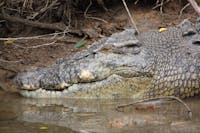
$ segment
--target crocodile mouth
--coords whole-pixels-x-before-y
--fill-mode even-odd
[[[131,94],[140,94],[138,90],[144,90],[149,82],[149,77],[143,76],[145,77],[139,76],[138,77],[138,73],[130,73],[133,72],[130,68],[130,72],[125,69],[120,69],[114,72],[116,73],[111,75],[103,79],[91,81],[92,82],[83,82],[75,83],[70,85],[62,83],[63,84],[59,85],[64,87],[64,89],[40,88],[31,89],[29,85],[29,89],[21,88],[19,92],[23,96],[33,98],[88,98],[96,98],[126,98],[130,98],[135,97]]]

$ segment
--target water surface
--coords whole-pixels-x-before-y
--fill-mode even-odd
[[[191,108],[193,112],[193,117],[191,121],[189,118],[186,110],[182,105],[172,101],[147,107],[146,105],[138,106],[134,106],[125,108],[119,111],[114,108],[117,106],[126,103],[133,102],[132,99],[108,100],[96,100],[92,99],[88,100],[80,99],[32,99],[24,98],[17,94],[12,94],[0,93],[0,132],[5,133],[31,133],[46,132],[73,133],[77,132],[86,133],[133,133],[161,133],[200,133],[200,113],[199,98],[195,98],[184,100]]]

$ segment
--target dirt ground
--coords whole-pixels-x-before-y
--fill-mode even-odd
[[[118,4],[114,6],[105,5],[110,11],[105,11],[100,7],[93,9],[89,10],[88,14],[93,17],[83,17],[78,21],[82,26],[82,30],[87,33],[88,37],[72,35],[68,34],[63,35],[63,34],[55,36],[49,35],[43,37],[30,39],[25,39],[10,41],[0,41],[0,90],[4,90],[10,92],[15,92],[17,91],[12,81],[17,72],[29,70],[38,67],[42,67],[47,66],[53,63],[60,58],[66,58],[78,51],[82,50],[96,40],[102,37],[111,35],[113,33],[123,30],[123,29],[131,26],[127,13],[122,4]],[[158,29],[161,27],[167,27],[176,25],[186,18],[194,22],[197,16],[194,11],[190,6],[185,9],[180,16],[180,12],[187,3],[181,1],[175,0],[171,0],[161,8],[159,7],[153,10],[154,4],[150,3],[147,4],[143,3],[134,4],[134,2],[128,3],[129,10],[132,14],[138,28],[140,32],[147,31],[153,29]],[[84,41],[86,45],[79,48],[75,47],[75,43],[80,42]],[[37,35],[37,31],[29,34],[25,36],[33,36]]]

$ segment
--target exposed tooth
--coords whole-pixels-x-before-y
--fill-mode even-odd
[[[20,91],[20,94],[26,97],[30,97],[30,93],[28,91],[24,90],[25,91]]]
[[[69,92],[69,91],[65,89],[65,90],[61,92],[64,94],[68,94]]]
[[[65,82],[63,82],[60,84],[60,88],[63,89],[70,86],[71,85]]]
[[[31,93],[28,91],[26,91],[26,96],[29,97],[31,96]]]
[[[48,91],[42,89],[40,93],[39,94],[41,98],[44,97],[48,97]]]
[[[36,93],[37,89],[36,91],[32,91],[30,94],[30,97],[33,98],[38,97],[37,93],[36,95],[37,91]]]
[[[84,81],[89,81],[95,79],[95,76],[92,74],[93,73],[87,70],[81,70],[81,72],[79,74],[79,78]]]
[[[42,93],[46,93],[47,91],[43,89],[40,89],[41,94]]]
[[[46,95],[49,96],[50,96],[51,92],[50,91],[46,91]]]
[[[55,91],[52,91],[51,93],[51,97],[56,97],[56,95]]]

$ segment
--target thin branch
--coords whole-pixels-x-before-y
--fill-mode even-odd
[[[180,10],[179,17],[181,17],[184,10],[189,6],[190,6],[190,3],[188,3]]]
[[[7,20],[0,20],[0,23],[2,23],[6,21]]]
[[[48,7],[48,1],[44,8],[43,7],[40,11],[36,12],[27,18],[32,19],[33,19],[39,15],[40,14],[44,13],[45,12],[54,6],[55,6],[58,1],[59,0],[54,0]]]
[[[139,31],[135,23],[131,14],[125,1],[126,0],[122,0],[122,1],[127,12],[132,24],[133,28],[136,28],[134,29],[138,32],[136,33],[139,33]]]
[[[153,98],[145,99],[131,103],[117,106],[116,109],[118,110],[120,108],[128,107],[129,106],[133,106],[139,103],[142,103],[156,100],[165,99],[172,99],[178,101],[180,103],[186,108],[188,115],[189,118],[192,119],[192,112],[188,105],[183,101],[179,98],[174,96],[161,96],[163,97],[159,97]]]
[[[4,2],[1,2],[0,5],[0,7],[4,5]]]
[[[161,0],[160,4],[158,4],[159,2],[159,0],[157,0],[156,5],[152,8],[153,10],[159,7],[160,7],[160,12],[163,13],[163,5],[167,4],[170,0],[166,0],[164,3],[164,0]]]
[[[29,2],[26,0],[24,0],[23,7],[24,8],[27,6],[25,5]]]
[[[68,33],[68,28],[66,28],[63,32],[48,34],[38,36],[28,37],[11,38],[0,38],[0,40],[4,40],[2,41],[9,40],[14,40],[12,41],[18,40],[22,40],[37,39],[42,39],[51,40],[55,40],[53,41],[52,42],[39,45],[32,46],[26,47],[15,44],[13,44],[17,47],[25,49],[33,49],[42,47],[47,46],[49,46],[56,43],[58,41],[64,38],[66,33]],[[42,37],[49,36],[52,35],[54,36],[49,39],[50,38],[40,38]],[[60,37],[57,38],[59,39],[55,39],[57,35],[61,35],[59,34],[64,34]],[[66,41],[70,43],[76,43],[73,41]],[[5,62],[7,61],[3,60],[1,60]]]
[[[90,2],[85,11],[84,12],[84,17],[89,19],[93,19],[101,21],[105,23],[109,23],[107,21],[96,17],[88,16],[87,13],[89,9],[92,4],[92,0],[90,0]]]
[[[163,14],[163,8],[164,0],[161,0],[161,4],[160,9],[161,14]]]
[[[50,40],[55,40],[53,41],[52,42],[39,45],[32,46],[26,47],[21,46],[16,44],[14,45],[20,48],[27,49],[33,49],[42,47],[47,46],[53,45],[54,44],[59,40],[63,39],[65,36],[65,32],[66,34],[68,29],[64,29],[66,30],[64,31],[62,36],[57,39],[55,39],[58,34],[58,33],[53,36]],[[70,41],[69,40],[69,42],[70,42]],[[74,43],[74,42],[73,41],[73,43]]]
[[[191,5],[198,15],[199,17],[200,15],[200,8],[196,2],[195,0],[188,0],[188,1]]]
[[[137,0],[133,3],[136,5],[139,1],[140,0]]]

